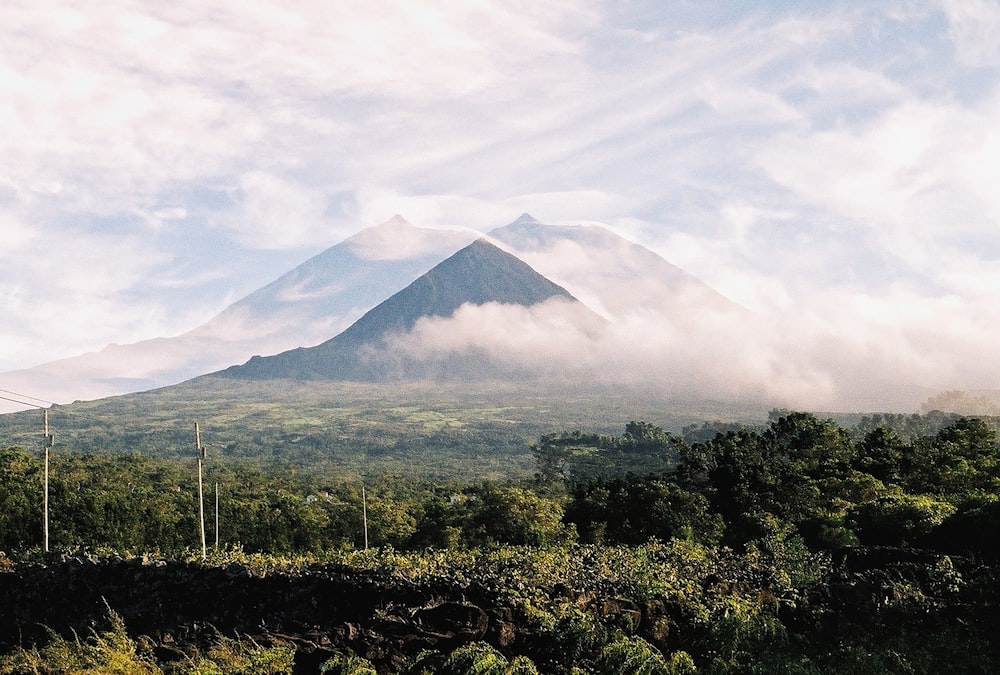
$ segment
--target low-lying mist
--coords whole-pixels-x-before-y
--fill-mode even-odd
[[[942,330],[937,315],[915,312],[908,316],[894,316],[842,306],[781,316],[740,311],[708,309],[676,320],[653,311],[632,313],[612,321],[600,321],[581,304],[557,300],[530,307],[503,305],[463,306],[450,318],[423,318],[410,333],[393,337],[389,347],[407,358],[447,368],[449,363],[464,363],[461,376],[467,377],[470,362],[484,373],[533,373],[536,377],[613,386],[646,387],[670,397],[743,400],[756,399],[773,406],[808,410],[916,412],[928,398],[946,390],[988,388],[994,360],[985,358],[974,331]]]

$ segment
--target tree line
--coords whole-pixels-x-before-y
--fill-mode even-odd
[[[812,549],[833,549],[857,544],[925,547],[995,557],[1000,551],[990,533],[1000,520],[1000,457],[995,426],[983,418],[954,418],[932,433],[910,437],[897,430],[899,418],[868,419],[850,430],[809,413],[775,411],[767,425],[730,427],[707,434],[704,427],[689,440],[646,422],[630,422],[621,435],[562,432],[544,435],[531,449],[538,469],[533,479],[514,483],[491,481],[443,483],[394,475],[351,480],[308,467],[261,465],[240,458],[208,463],[205,475],[208,540],[215,540],[214,500],[218,496],[218,540],[253,552],[288,553],[363,546],[366,535],[370,545],[410,549],[508,544],[537,546],[562,543],[629,544],[676,539],[738,547],[774,533],[799,537]],[[198,544],[198,508],[193,457],[189,463],[140,454],[53,453],[50,480],[50,535],[54,546],[179,553]],[[39,455],[12,446],[0,452],[0,550],[24,550],[40,544],[42,467]]]
[[[778,411],[763,428],[734,428],[693,444],[649,425],[634,424],[620,438],[563,434],[547,436],[534,449],[543,479],[565,486],[567,497],[564,518],[583,542],[636,544],[652,538],[663,540],[678,538],[737,547],[777,532],[801,538],[812,550],[828,550],[858,545],[909,546],[996,557],[1000,549],[990,534],[1000,522],[1000,456],[995,425],[983,418],[955,418],[931,434],[907,438],[893,422],[912,422],[908,417],[886,418],[874,426],[868,418],[858,425],[864,431],[857,438],[835,422],[808,413]],[[671,466],[655,474],[608,476],[614,465],[641,466],[653,458]]]

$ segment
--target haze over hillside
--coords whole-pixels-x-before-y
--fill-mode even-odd
[[[33,368],[0,374],[1,387],[58,402],[94,399],[173,384],[241,362],[256,354],[271,354],[296,347],[317,344],[339,333],[365,312],[480,235],[471,231],[418,228],[398,215],[379,225],[363,230],[278,277],[275,281],[239,300],[202,325],[176,337],[160,337],[125,345],[110,345],[103,350],[45,364]]]
[[[736,305],[703,282],[646,248],[628,240],[600,225],[545,225],[526,213],[510,224],[490,231],[489,236],[502,243],[541,274],[571,290],[582,303],[607,317],[621,319],[637,312],[655,312],[681,322],[690,312],[737,310]]]
[[[244,363],[254,355],[279,357],[255,360],[230,372],[256,377],[322,377],[355,380],[484,375],[548,380],[557,385],[624,387],[675,400],[758,401],[768,406],[833,411],[914,411],[942,390],[927,385],[927,358],[895,348],[892,337],[845,331],[836,307],[797,306],[782,315],[751,313],[652,251],[596,224],[546,225],[527,214],[485,236],[467,229],[440,230],[415,227],[399,216],[364,230],[299,265],[191,331],[173,338],[156,338],[0,376],[0,387],[57,402],[98,398],[168,385]],[[375,308],[479,236],[509,262],[498,269],[470,263],[449,280],[450,296],[441,288],[415,288],[374,312]],[[501,290],[524,270],[576,300],[572,302],[504,296]]]
[[[471,230],[418,228],[397,215],[385,223],[363,230],[278,277],[274,282],[244,297],[202,325],[176,337],[161,337],[125,345],[109,345],[104,350],[0,375],[3,387],[58,402],[97,398],[165,386],[243,362],[254,355],[267,355],[331,340],[362,315],[480,235]],[[704,308],[729,306],[718,294],[649,251],[597,225],[555,226],[542,224],[526,213],[508,226],[493,230],[493,242],[524,260],[532,260],[548,278],[557,279],[577,298],[586,298],[588,307],[607,317],[618,319],[649,312],[674,318],[695,316]],[[492,307],[482,321],[509,324],[480,334],[477,341],[495,342],[497,338],[520,336],[520,344],[487,345],[488,349],[505,349],[531,367],[535,352],[566,348],[577,336],[574,330],[550,340],[535,321],[527,331],[510,327],[524,322],[522,316],[501,316],[512,310]],[[454,320],[467,326],[461,331],[450,331],[453,343],[458,335],[470,335],[468,313],[460,313]],[[426,321],[419,330],[442,332],[441,325]]]
[[[296,341],[232,337],[229,329],[253,329],[261,316],[237,314],[206,340],[177,339],[309,258],[397,212],[423,227],[471,229],[488,234],[526,211],[557,227],[540,239],[495,233],[496,241],[612,323],[598,340],[567,331],[555,342],[530,329],[476,335],[477,323],[520,321],[509,312],[452,317],[449,333],[484,340],[522,336],[522,354],[549,368],[554,359],[605,379],[656,386],[686,396],[749,396],[794,409],[915,411],[940,392],[992,390],[1000,380],[1000,228],[1000,142],[1000,4],[996,0],[925,2],[691,2],[433,3],[425,12],[408,3],[146,2],[110,0],[94,3],[0,3],[5,126],[0,208],[0,387],[59,401],[150,387],[329,338],[478,235],[471,237],[384,293],[329,316],[288,316]],[[672,270],[672,282],[622,273],[622,256],[631,270],[672,263],[748,311],[733,310]],[[86,353],[16,379],[4,375]],[[605,237],[591,225],[600,223],[629,242]]]
[[[423,327],[451,319],[459,312],[476,314],[485,308],[528,310],[539,318],[557,315],[559,321],[571,316],[589,328],[596,328],[602,322],[564,289],[537,273],[525,263],[483,239],[479,239],[439,264],[366,314],[341,334],[315,347],[300,348],[269,357],[255,357],[245,365],[224,370],[225,376],[246,379],[280,379],[388,380],[421,377],[453,377],[468,376],[479,371],[493,371],[495,366],[513,363],[520,358],[516,351],[488,356],[474,341],[454,340],[447,346],[422,344]],[[554,331],[549,338],[558,343],[559,337]],[[511,324],[508,330],[519,330],[518,324]],[[492,327],[501,332],[508,332],[504,327]]]

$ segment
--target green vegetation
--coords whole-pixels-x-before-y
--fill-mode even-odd
[[[263,646],[250,639],[234,639],[216,635],[206,653],[200,653],[196,650],[163,667],[158,664],[151,639],[144,637],[135,640],[127,632],[121,617],[109,610],[109,629],[100,632],[94,631],[86,640],[75,637],[71,640],[50,632],[50,641],[42,647],[17,647],[0,659],[0,673],[84,673],[97,675],[218,675],[238,673],[245,675],[268,675],[291,674],[295,649],[286,644],[278,643]]]
[[[676,435],[646,422],[628,422],[620,435],[601,431],[546,433],[526,452],[536,464],[531,478],[466,481],[384,475],[359,480],[329,467],[255,462],[230,455],[207,465],[208,505],[218,482],[221,549],[212,552],[206,566],[243,565],[252,575],[303,574],[321,565],[425,583],[443,579],[494,597],[496,616],[507,616],[517,633],[504,639],[475,639],[410,655],[393,667],[403,673],[720,673],[993,672],[1000,664],[1000,645],[992,631],[1000,612],[998,582],[1000,510],[1000,452],[994,420],[945,416],[859,418],[849,427],[806,413],[778,411],[763,426],[701,425]],[[52,455],[51,538],[64,555],[84,550],[144,553],[198,560],[194,459],[63,451]],[[71,664],[96,672],[164,672],[141,639],[113,621],[110,629],[82,641],[53,635],[47,644],[15,647],[0,663],[0,672],[42,672],[42,664]],[[37,455],[12,446],[0,454],[0,546],[11,558],[0,558],[0,569],[46,558],[39,554],[41,463]],[[289,673],[294,646],[220,637],[211,645],[184,652],[185,672],[256,672],[253,665]],[[324,662],[322,673],[369,673],[376,665],[365,656],[344,649]],[[363,510],[367,515],[369,550],[364,550]]]
[[[721,413],[709,406],[663,400],[640,393],[586,389],[568,383],[562,391],[550,384],[405,382],[383,385],[343,382],[270,381],[263,384],[208,376],[182,384],[147,392],[53,407],[50,412],[56,452],[128,454],[183,460],[193,456],[193,426],[199,422],[211,462],[244,462],[280,472],[296,467],[345,480],[357,480],[360,475],[395,475],[438,480],[468,480],[471,476],[497,481],[530,478],[536,468],[529,446],[551,430],[584,428],[612,435],[633,418],[648,419],[675,430]],[[41,413],[34,410],[0,416],[0,447],[15,445],[31,450],[40,447]],[[755,405],[727,409],[725,420],[754,422],[766,419],[768,409]]]

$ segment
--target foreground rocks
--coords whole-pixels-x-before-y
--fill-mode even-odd
[[[46,641],[49,629],[64,635],[87,635],[106,626],[110,610],[121,616],[130,634],[149,636],[158,646],[157,654],[161,659],[182,658],[184,644],[207,645],[215,635],[248,636],[263,642],[275,639],[296,645],[296,672],[313,673],[337,651],[356,654],[372,662],[381,672],[390,672],[407,658],[429,649],[448,652],[474,641],[485,641],[507,651],[532,652],[532,637],[523,630],[528,622],[517,608],[506,605],[494,591],[475,584],[462,585],[445,578],[415,583],[394,576],[327,565],[311,566],[293,574],[261,574],[234,562],[223,567],[141,558],[70,557],[46,564],[19,564],[0,575],[0,646],[23,645]],[[580,597],[578,601],[592,611],[636,631],[648,626],[652,635],[662,629],[662,603],[653,603],[652,609],[625,599]]]
[[[317,673],[324,662],[338,652],[355,654],[369,660],[381,672],[393,672],[407,659],[425,650],[451,651],[471,642],[484,641],[508,654],[525,654],[543,667],[550,646],[529,631],[532,622],[523,605],[512,602],[503,590],[441,577],[415,582],[398,576],[328,564],[307,566],[292,573],[259,571],[240,563],[215,566],[151,558],[52,557],[46,564],[20,563],[0,567],[0,649],[45,642],[51,630],[68,637],[106,628],[110,611],[120,615],[130,634],[148,636],[157,645],[156,656],[163,661],[182,659],[187,646],[208,645],[215,636],[250,637],[258,641],[278,640],[296,646],[296,673]],[[904,625],[935,635],[962,625],[972,645],[982,647],[982,663],[998,663],[996,641],[985,639],[1000,622],[1000,576],[994,566],[948,559],[942,555],[895,549],[854,549],[841,553],[828,577],[794,599],[762,596],[791,635],[799,636],[805,645],[832,644]],[[538,592],[571,603],[611,629],[639,636],[666,653],[682,648],[702,660],[713,641],[703,622],[692,620],[685,606],[676,599],[663,597],[642,600],[558,585]]]
[[[302,672],[312,672],[337,649],[349,650],[387,669],[406,656],[427,648],[448,649],[490,635],[499,641],[516,631],[495,610],[491,616],[482,606],[492,607],[495,601],[483,588],[463,587],[443,579],[425,583],[410,583],[400,578],[330,566],[315,566],[294,575],[253,573],[246,565],[233,563],[221,568],[164,560],[75,557],[48,564],[21,564],[0,575],[0,644],[29,644],[47,637],[47,628],[63,634],[85,635],[105,624],[110,609],[122,617],[130,633],[149,636],[160,645],[176,645],[207,640],[211,635],[273,637],[295,643],[301,652]]]

